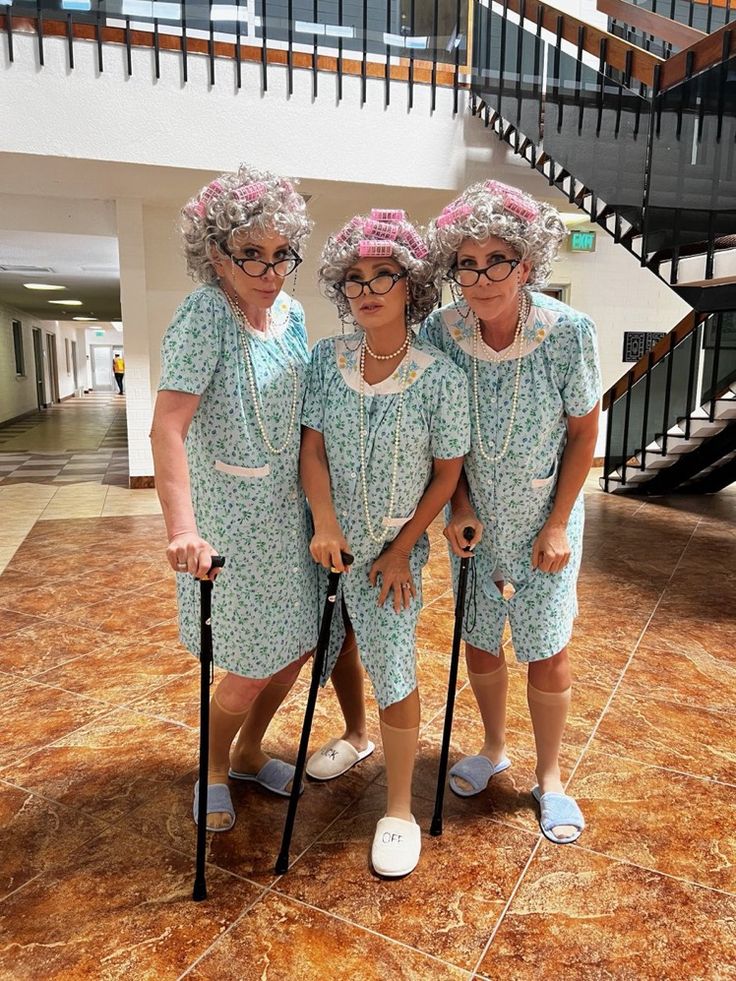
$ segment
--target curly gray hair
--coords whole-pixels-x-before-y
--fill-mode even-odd
[[[425,238],[407,219],[404,210],[373,209],[369,216],[355,216],[337,233],[329,237],[322,251],[318,276],[324,295],[336,305],[341,319],[350,314],[349,302],[340,288],[348,269],[361,258],[383,256],[392,258],[407,272],[408,288],[408,321],[410,325],[423,321],[437,304],[439,298],[438,277]]]
[[[313,222],[308,218],[304,199],[294,188],[295,182],[242,164],[236,173],[223,174],[199,191],[181,210],[179,227],[183,240],[188,274],[197,281],[206,284],[214,284],[218,278],[211,259],[212,246],[229,252],[241,239],[251,235],[262,237],[276,232],[287,238],[292,248],[299,253],[302,244],[312,230]]]
[[[567,233],[559,214],[551,205],[537,200],[520,189],[492,180],[472,184],[429,223],[428,237],[433,258],[443,276],[447,276],[456,261],[456,254],[462,242],[468,238],[481,242],[493,236],[500,238],[511,246],[522,260],[528,260],[532,266],[527,284],[529,288],[543,287],[550,277],[553,262]]]

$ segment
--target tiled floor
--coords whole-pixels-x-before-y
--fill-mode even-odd
[[[128,451],[124,397],[103,393],[91,393],[80,397],[76,397],[9,423],[0,424],[0,485],[23,484],[66,484],[92,483],[128,487]]]
[[[598,494],[591,480],[577,633],[572,648],[577,681],[564,754],[565,774],[589,821],[579,845],[557,848],[540,837],[531,800],[533,745],[524,698],[524,672],[511,669],[508,749],[514,765],[477,798],[463,801],[448,793],[444,836],[424,837],[421,865],[410,878],[392,883],[377,880],[368,869],[369,846],[384,795],[381,750],[339,781],[308,785],[300,806],[288,875],[272,873],[286,803],[250,786],[233,788],[238,820],[233,833],[210,836],[208,902],[190,902],[194,835],[190,805],[197,754],[197,676],[194,660],[177,646],[172,577],[163,561],[164,532],[151,492],[102,487],[0,487],[0,508],[9,516],[16,547],[0,579],[0,695],[3,705],[0,751],[0,978],[263,979],[267,981],[413,979],[724,979],[736,977],[736,737],[736,623],[734,617],[736,495],[647,503]],[[426,575],[428,603],[421,620],[419,654],[423,722],[415,785],[417,819],[428,829],[443,717],[452,610],[444,549],[434,528],[434,550]],[[305,671],[266,738],[270,752],[294,759],[308,681]],[[480,727],[462,669],[451,757],[478,749]],[[312,744],[335,732],[340,715],[329,687],[319,698]],[[371,735],[377,736],[375,705],[370,705]]]

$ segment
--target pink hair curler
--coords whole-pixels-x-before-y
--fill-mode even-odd
[[[410,224],[406,223],[402,230],[402,238],[415,258],[422,259],[426,257],[429,251],[423,240],[416,231]]]
[[[525,221],[531,221],[538,217],[539,209],[536,204],[519,190],[503,183],[493,180],[484,182],[484,187],[493,194],[502,197],[504,210]]]
[[[376,221],[389,222],[401,222],[406,221],[406,214],[404,210],[400,209],[371,209],[370,218]]]
[[[391,241],[364,239],[359,242],[358,253],[360,257],[391,257],[393,254],[393,246]]]
[[[256,201],[266,193],[267,189],[267,185],[259,180],[250,184],[244,185],[238,188],[233,192],[233,196],[237,199],[248,203],[252,203]]]
[[[466,204],[455,204],[445,208],[436,221],[436,226],[441,228],[449,225],[454,224],[472,212],[472,208]]]
[[[370,219],[364,222],[363,229],[367,238],[379,239],[396,240],[400,231],[400,227],[398,224]]]
[[[336,243],[340,244],[346,241],[353,233],[357,228],[363,229],[363,220],[357,216],[351,219],[337,234],[335,238]]]

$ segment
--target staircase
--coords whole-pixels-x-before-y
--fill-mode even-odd
[[[478,1],[474,13],[472,111],[550,184],[694,308],[693,313],[669,333],[606,393],[607,435],[602,487],[605,491],[647,494],[714,492],[736,478],[736,182],[736,25],[702,36],[688,48],[663,59],[534,0],[505,0],[503,6]]]

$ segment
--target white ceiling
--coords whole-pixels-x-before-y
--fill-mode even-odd
[[[41,319],[70,320],[76,316],[92,316],[102,321],[120,320],[119,271],[117,240],[113,237],[0,229],[0,301]],[[66,286],[64,291],[47,292],[27,290],[23,284],[36,282]],[[82,300],[83,305],[66,307],[47,301],[66,298]]]

